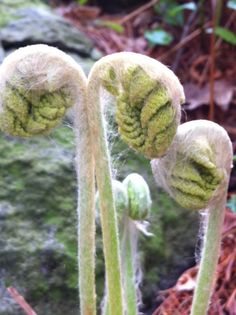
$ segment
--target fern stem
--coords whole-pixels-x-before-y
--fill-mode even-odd
[[[208,211],[207,223],[204,242],[201,261],[197,278],[197,282],[196,287],[194,292],[194,296],[191,311],[191,315],[203,315],[207,314],[208,307],[210,302],[211,295],[212,295],[216,278],[216,273],[220,248],[222,228],[224,220],[226,200],[226,192],[220,202],[214,207],[212,206]]]
[[[113,315],[124,315],[123,307],[120,260],[119,249],[119,243],[117,222],[111,180],[111,172],[110,159],[106,137],[105,127],[103,115],[100,103],[100,86],[96,75],[92,72],[89,77],[88,88],[89,119],[90,129],[93,141],[93,147],[95,159],[96,178],[99,192],[99,199],[103,241],[103,245],[105,261],[108,296],[109,313]]]
[[[75,117],[76,149],[76,167],[78,179],[79,196],[78,201],[78,253],[79,275],[80,310],[81,315],[96,315],[96,304],[95,281],[95,188],[94,159],[90,134],[89,132],[88,121],[86,97],[86,90],[83,91],[82,101],[76,106]]]
[[[138,315],[137,301],[137,297],[135,283],[135,259],[134,255],[136,251],[133,247],[137,247],[137,233],[136,228],[132,227],[133,222],[127,217],[124,223],[121,244],[121,253],[122,271],[124,287],[124,296],[126,304],[126,315]]]

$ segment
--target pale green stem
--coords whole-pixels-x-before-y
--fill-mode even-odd
[[[137,297],[135,285],[135,254],[136,250],[133,250],[133,246],[137,247],[137,234],[136,227],[132,227],[133,222],[127,217],[125,217],[120,226],[121,253],[121,262],[123,281],[124,297],[126,309],[126,315],[138,315],[137,302]],[[104,304],[103,315],[109,315],[108,305],[107,301],[107,297],[105,294],[105,300]]]
[[[126,218],[123,229],[121,244],[121,258],[122,270],[124,290],[124,295],[126,306],[126,315],[138,315],[137,301],[137,297],[135,285],[135,256],[137,244],[137,234],[136,227],[131,226],[134,224],[129,218]]]
[[[80,309],[80,315],[96,315],[96,303],[95,280],[95,200],[95,178],[94,155],[93,155],[91,139],[89,131],[86,98],[86,86],[82,95],[80,95],[81,102],[76,106],[75,113],[76,153],[76,167],[78,179],[79,198],[78,201],[78,254],[79,276]]]
[[[93,146],[95,161],[96,176],[99,194],[99,198],[101,222],[102,227],[103,243],[107,284],[109,311],[111,315],[124,315],[122,294],[121,273],[118,232],[117,221],[111,182],[111,173],[110,158],[109,154],[103,115],[100,103],[100,93],[99,80],[96,75],[93,75],[93,79],[90,78],[88,85],[88,97],[89,119],[90,129],[93,140]]]
[[[203,315],[207,314],[208,309],[212,293],[213,293],[216,277],[216,273],[220,249],[222,229],[224,220],[226,200],[226,191],[222,197],[222,198],[218,200],[218,204],[215,204],[215,207],[211,206],[208,215],[206,224],[206,230],[204,240],[202,255],[198,274],[196,287],[194,293],[193,301],[191,311],[191,315]]]
[[[110,315],[109,310],[108,304],[107,293],[106,295],[107,288],[105,291],[104,300],[104,304],[102,312],[102,315]]]

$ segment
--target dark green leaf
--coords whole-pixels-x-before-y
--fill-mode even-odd
[[[196,4],[193,2],[186,3],[181,5],[178,4],[178,2],[172,0],[170,1],[159,1],[159,2],[154,8],[156,12],[162,16],[164,21],[169,24],[179,26],[183,26],[184,22],[184,18],[183,11],[186,10],[196,10]]]
[[[160,0],[154,7],[155,11],[159,14],[162,19],[163,20],[168,24],[176,26],[182,26],[184,22],[184,19],[182,11],[177,12],[177,14],[175,15],[171,13],[173,9],[174,10],[179,6],[177,2],[172,0]]]
[[[172,5],[176,5],[178,4],[174,1],[170,0],[159,0],[157,4],[154,5],[154,8],[155,12],[160,13],[164,13],[169,8],[174,6]]]
[[[144,35],[146,39],[147,39],[150,44],[155,45],[169,45],[173,40],[173,36],[169,33],[162,29],[155,29],[157,30],[150,31],[146,31]]]
[[[186,3],[181,5],[183,9],[194,11],[197,9],[196,3],[194,2],[188,2],[190,3]]]
[[[229,207],[232,211],[236,213],[236,195],[232,195],[230,199],[229,199],[227,203],[227,207]]]
[[[225,28],[221,27],[216,27],[215,30],[215,34],[217,35],[227,42],[231,44],[236,45],[236,34],[229,30]]]
[[[227,7],[231,9],[236,10],[236,0],[229,0],[227,3]]]
[[[167,23],[171,25],[178,26],[183,26],[184,22],[184,16],[182,11],[181,10],[175,13],[175,7],[173,11],[171,10],[173,9],[169,10],[168,11],[164,19],[166,23]]]
[[[187,10],[195,11],[196,9],[196,4],[194,2],[191,2],[184,4],[173,7],[170,11],[169,9],[169,14],[173,16],[175,16],[180,12],[181,12],[186,9]]]
[[[80,5],[84,5],[87,4],[88,0],[77,0],[77,1]]]
[[[109,21],[104,21],[101,20],[97,21],[97,24],[108,28],[113,30],[117,32],[118,33],[123,33],[124,31],[124,27],[121,25],[117,23]]]

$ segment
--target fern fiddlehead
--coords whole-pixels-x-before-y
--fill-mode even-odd
[[[116,180],[112,180],[112,186],[114,195],[119,227],[119,236],[121,244],[120,252],[121,260],[122,280],[124,296],[125,315],[138,315],[138,307],[141,302],[141,294],[139,290],[139,286],[142,280],[139,263],[138,250],[138,243],[139,229],[146,234],[145,225],[143,220],[147,219],[150,213],[151,203],[150,191],[148,185],[142,176],[136,173],[132,173],[125,178],[123,182],[120,182]],[[102,314],[107,315],[112,314],[109,312],[107,294],[105,294]],[[96,200],[99,201],[99,194],[97,194]],[[97,203],[97,209],[99,209],[98,201]]]
[[[93,136],[96,176],[100,199],[101,219],[103,234],[103,241],[107,280],[109,312],[113,315],[124,315],[120,270],[119,244],[117,223],[111,179],[111,170],[103,111],[104,107],[102,93],[104,89],[117,98],[116,118],[121,137],[134,149],[150,158],[164,155],[172,141],[180,119],[180,105],[184,100],[183,89],[176,76],[166,66],[151,58],[139,54],[123,52],[110,55],[100,59],[92,68],[88,78],[88,112],[90,131]]]
[[[6,58],[0,68],[0,129],[9,135],[20,137],[28,137],[46,134],[60,122],[69,107],[75,106],[75,129],[77,149],[76,169],[77,169],[79,191],[78,210],[78,225],[79,269],[80,307],[82,315],[96,315],[95,274],[95,264],[94,260],[95,252],[95,218],[94,195],[94,161],[88,125],[86,90],[87,80],[80,66],[70,57],[56,48],[45,45],[33,45],[18,49]]]
[[[158,160],[156,159],[152,161],[152,167],[154,176],[162,187],[182,206],[189,209],[198,210],[205,210],[206,218],[206,228],[200,266],[191,311],[191,315],[203,315],[207,314],[208,307],[214,284],[214,280],[218,259],[220,247],[221,234],[224,217],[229,177],[232,161],[232,147],[231,142],[225,130],[221,127],[213,122],[201,120],[196,120],[184,124],[180,126],[173,144],[166,156]]]
[[[19,49],[14,53],[7,57],[1,67],[0,90],[0,124],[3,131],[13,136],[26,137],[47,133],[59,123],[64,116],[67,109],[76,103],[76,91],[70,80],[76,78],[75,69],[70,76],[66,73],[73,66],[70,58],[55,48],[50,48],[45,45],[35,45]]]
[[[153,68],[158,73],[159,69],[165,73],[164,78],[149,73],[142,64],[139,57],[130,53],[129,58],[137,59],[139,63],[125,67],[125,69],[116,72],[114,67],[110,66],[103,80],[103,87],[112,94],[117,97],[116,115],[116,119],[118,126],[118,130],[123,140],[131,147],[135,150],[150,158],[158,157],[164,155],[171,143],[175,134],[180,121],[180,104],[184,101],[184,96],[182,88],[178,80],[170,70],[158,62],[153,60]],[[149,62],[151,58],[146,57]]]

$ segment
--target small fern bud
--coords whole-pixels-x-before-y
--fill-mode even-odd
[[[120,181],[116,180],[112,180],[112,188],[114,195],[115,206],[117,213],[118,222],[121,223],[123,216],[128,214],[128,209],[129,203],[127,191],[125,186]],[[96,195],[96,209],[98,210],[100,209],[99,204],[99,192],[97,192]]]
[[[127,189],[129,204],[128,208],[129,210],[129,214],[128,214],[131,219],[139,221],[144,220],[147,218],[150,212],[151,204],[150,190],[146,182],[143,178],[143,177],[138,174],[134,173],[132,173],[125,178],[123,182],[124,187]]]
[[[78,73],[82,73],[77,64],[73,59],[61,51],[55,48],[40,44],[38,45],[26,46],[15,51],[6,58],[0,68],[0,129],[4,132],[12,136],[27,137],[35,135],[47,133],[59,123],[64,115],[67,109],[75,104],[79,95]]]
[[[125,187],[120,181],[116,180],[113,180],[112,182],[112,186],[115,198],[115,204],[117,212],[118,218],[119,219],[121,219],[126,212],[127,214],[128,204],[129,206],[128,195]]]
[[[201,120],[197,120],[182,124],[179,128],[172,146],[166,156],[160,159],[156,159],[152,161],[152,170],[157,183],[165,189],[179,204],[185,208],[200,210],[205,208],[219,196],[221,187],[226,185],[228,178],[229,168],[232,151],[231,143],[225,130],[221,127],[213,122]]]

